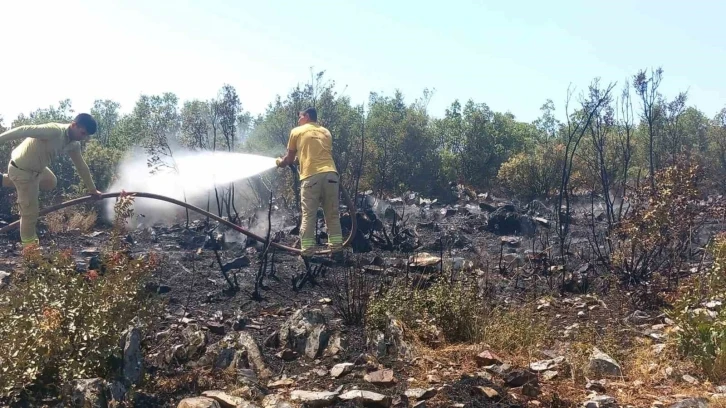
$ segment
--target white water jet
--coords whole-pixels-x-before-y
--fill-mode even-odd
[[[109,188],[109,192],[125,191],[130,192],[145,192],[162,195],[205,208],[210,198],[212,211],[216,213],[216,199],[214,189],[216,185],[220,193],[232,183],[236,183],[269,170],[275,168],[275,158],[250,154],[219,151],[215,152],[205,151],[200,152],[184,150],[174,152],[173,158],[166,159],[163,166],[159,166],[154,169],[150,168],[147,161],[148,157],[142,149],[135,149],[126,156],[119,165],[117,171],[118,177]],[[136,198],[134,204],[135,219],[130,221],[132,226],[140,222],[148,226],[157,222],[169,221],[185,213],[184,209],[171,203],[145,198]],[[108,221],[113,218],[114,200],[106,200],[105,205],[105,214]],[[236,194],[242,194],[250,188],[245,184],[239,186],[235,185]]]

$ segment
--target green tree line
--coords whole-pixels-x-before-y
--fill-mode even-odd
[[[284,97],[278,95],[257,117],[243,109],[244,95],[230,85],[224,85],[213,99],[180,101],[174,93],[141,96],[129,113],[121,113],[121,104],[112,100],[96,100],[91,111],[99,123],[99,129],[83,152],[100,189],[105,189],[113,182],[115,165],[131,147],[142,147],[150,155],[150,167],[173,160],[174,145],[196,150],[240,151],[278,156],[284,152],[290,129],[296,125],[298,111],[308,106],[316,106],[320,122],[334,134],[334,156],[348,191],[372,190],[379,194],[399,194],[410,190],[445,199],[450,195],[450,183],[464,184],[478,190],[496,190],[521,199],[565,197],[582,190],[599,194],[624,194],[629,186],[646,179],[682,155],[703,165],[715,189],[724,190],[726,170],[726,107],[712,118],[688,103],[688,95],[683,92],[669,99],[659,91],[663,70],[640,70],[624,83],[603,85],[596,79],[581,93],[570,92],[560,108],[565,111],[563,122],[557,119],[555,102],[549,99],[542,104],[540,117],[530,123],[517,120],[513,114],[494,111],[484,102],[454,100],[441,117],[433,117],[427,109],[434,92],[426,90],[411,102],[398,90],[389,95],[371,93],[366,103],[354,105],[348,96],[337,94],[334,81],[326,79],[324,71],[316,74],[308,84],[295,86]],[[69,99],[16,117],[9,126],[57,121],[69,123],[75,112]],[[62,157],[52,165],[59,180],[59,188],[42,199],[56,200],[80,193],[80,182],[69,159]],[[6,163],[14,144],[0,146],[0,158]],[[219,212],[232,194],[223,195]]]

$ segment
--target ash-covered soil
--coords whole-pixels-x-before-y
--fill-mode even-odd
[[[530,406],[574,406],[596,397],[619,397],[609,385],[593,395],[591,390],[577,389],[564,396],[556,393],[568,376],[561,357],[577,327],[598,327],[601,333],[618,330],[637,332],[628,338],[646,337],[657,344],[667,323],[659,312],[635,305],[628,293],[618,291],[588,256],[590,246],[586,204],[573,215],[572,243],[565,273],[554,250],[557,244],[552,211],[542,204],[521,208],[512,203],[487,197],[461,194],[458,204],[443,205],[413,196],[385,201],[367,196],[365,209],[357,214],[359,230],[344,266],[317,259],[312,265],[313,276],[300,288],[292,288],[308,270],[300,258],[278,250],[269,258],[275,272],[268,270],[258,299],[254,295],[255,279],[262,260],[263,245],[226,232],[221,227],[211,233],[203,220],[172,226],[159,225],[130,231],[126,239],[134,255],[155,252],[163,255],[163,264],[146,286],[165,302],[165,312],[142,340],[144,379],[133,391],[135,406],[179,407],[234,406],[284,407],[289,406],[509,407]],[[556,350],[542,350],[537,355],[503,358],[481,356],[487,345],[457,345],[458,351],[417,354],[410,339],[393,319],[384,333],[371,334],[361,325],[346,325],[339,311],[344,278],[351,271],[362,273],[377,284],[406,276],[413,281],[429,282],[443,275],[447,279],[475,278],[487,302],[514,305],[538,302],[537,312],[552,322],[550,330],[558,338]],[[72,248],[80,271],[93,267],[98,250],[109,238],[109,230],[101,228],[90,233],[46,234],[41,239],[63,248]],[[4,253],[0,268],[11,275],[19,265],[19,252],[5,236],[0,242]],[[287,226],[276,238],[289,245],[295,244],[294,226]],[[232,291],[221,270],[240,286]],[[708,231],[723,230],[723,224],[708,224]],[[543,362],[534,369],[525,365],[531,362]],[[344,227],[351,221],[343,217]]]

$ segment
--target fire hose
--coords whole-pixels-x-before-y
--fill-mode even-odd
[[[125,195],[136,197],[155,199],[171,203],[193,211],[210,218],[261,243],[268,244],[267,240],[225,219],[186,202],[180,201],[170,197],[151,193],[141,192],[113,192],[109,193],[104,193],[99,196],[94,196],[90,195],[70,200],[44,209],[39,212],[39,217],[62,209],[68,207],[91,202],[102,199],[115,198]],[[356,232],[357,223],[356,225],[355,207],[347,191],[341,186],[340,190],[351,217],[351,230],[348,237],[343,244],[344,247],[350,245]],[[302,254],[301,250],[275,242],[270,242],[269,246],[298,255]],[[19,227],[19,220],[18,220],[0,229],[0,234],[13,230]],[[328,254],[332,251],[328,250],[318,250],[315,255],[323,255]]]

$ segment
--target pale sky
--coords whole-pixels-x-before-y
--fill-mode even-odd
[[[356,104],[367,100],[370,91],[391,95],[398,87],[410,103],[428,87],[437,90],[428,108],[437,117],[456,99],[484,102],[496,111],[511,111],[520,120],[530,121],[539,116],[539,109],[548,97],[554,100],[560,117],[568,85],[572,83],[583,91],[593,77],[621,83],[642,68],[664,66],[663,91],[670,98],[683,89],[690,92],[689,105],[695,105],[712,118],[726,103],[726,30],[723,26],[726,2],[715,0],[695,0],[691,2],[633,0],[589,1],[561,0],[538,1],[454,0],[443,2],[403,0],[372,0],[355,2],[343,0],[256,1],[228,0],[0,0],[0,112],[7,126],[17,115],[70,98],[76,111],[88,111],[95,99],[112,99],[121,103],[123,112],[130,110],[141,93],[175,92],[181,99],[210,99],[225,82],[236,87],[245,109],[260,114],[278,93],[284,96],[295,83],[309,81],[309,67],[325,71]]]

